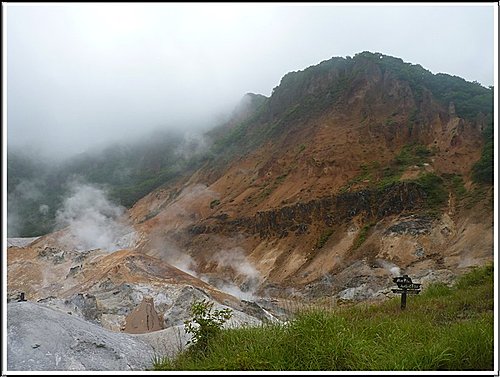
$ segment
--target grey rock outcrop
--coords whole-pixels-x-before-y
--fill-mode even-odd
[[[101,370],[121,371],[132,370],[144,370],[150,367],[155,353],[153,347],[148,343],[130,334],[113,332],[79,318],[46,306],[28,301],[29,302],[12,302],[7,305],[7,368],[12,371]]]
[[[7,238],[7,247],[23,247],[27,246],[33,242],[40,238],[41,237],[19,237],[15,238]]]

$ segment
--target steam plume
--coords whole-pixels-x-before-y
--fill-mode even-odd
[[[380,266],[387,270],[391,275],[395,277],[401,275],[401,270],[398,266],[393,263],[389,262],[385,260],[380,259],[378,260],[377,260]]]
[[[133,229],[124,221],[123,216],[125,212],[124,208],[114,204],[108,199],[105,191],[93,185],[79,183],[74,181],[70,185],[70,196],[64,200],[62,208],[57,211],[56,216],[56,220],[59,227],[67,227],[68,232],[62,241],[69,244],[77,250],[86,250],[98,248],[109,251],[114,251],[128,246],[133,240]]]

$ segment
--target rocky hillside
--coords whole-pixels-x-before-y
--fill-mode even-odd
[[[353,300],[382,299],[391,295],[392,277],[405,273],[424,286],[433,280],[448,283],[471,267],[493,261],[493,90],[446,74],[435,75],[423,68],[386,55],[363,52],[352,58],[334,58],[303,70],[286,74],[269,98],[248,93],[229,121],[207,133],[208,146],[192,160],[182,155],[182,162],[161,186],[138,200],[127,212],[114,208],[95,187],[81,187],[64,204],[66,227],[38,238],[13,240],[8,247],[8,300],[12,303],[24,294],[26,299],[71,314],[115,332],[144,333],[179,326],[189,317],[190,302],[207,299],[234,310],[234,325],[253,324],[285,318],[288,303],[327,299],[335,304]],[[157,168],[160,175],[171,170],[167,161],[175,156],[171,152]],[[78,169],[90,171],[81,160]],[[179,166],[190,167],[180,175]],[[150,155],[151,164],[159,160]],[[104,170],[99,177],[110,176]]]
[[[197,273],[231,279],[244,287],[252,286],[244,272],[213,261],[213,254],[224,249],[229,255],[243,253],[258,271],[258,287],[261,293],[290,292],[290,286],[302,294],[312,291],[327,295],[334,293],[350,296],[345,289],[373,290],[372,295],[390,285],[390,268],[400,268],[421,278],[459,274],[461,269],[492,259],[492,160],[489,161],[489,176],[477,178],[478,164],[493,145],[485,138],[492,130],[492,90],[456,77],[432,74],[421,67],[382,54],[362,53],[352,58],[335,58],[304,70],[287,74],[269,98],[256,102],[253,110],[237,121],[213,131],[212,158],[189,178],[161,188],[142,199],[131,209],[130,214],[143,238],[138,247],[145,253],[155,254],[151,239],[166,239],[192,257]]]

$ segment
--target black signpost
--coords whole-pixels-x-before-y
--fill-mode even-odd
[[[397,284],[398,288],[392,289],[392,292],[401,294],[401,308],[403,311],[406,307],[406,300],[407,294],[418,294],[421,290],[421,284],[412,282],[411,278],[409,278],[407,274],[399,277],[393,278],[393,282]]]

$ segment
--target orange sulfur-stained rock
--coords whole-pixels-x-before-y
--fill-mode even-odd
[[[145,297],[139,306],[138,306],[126,317],[125,322],[124,332],[131,333],[145,333],[159,330],[163,329],[162,321],[159,315],[156,311],[154,307],[153,297]]]

